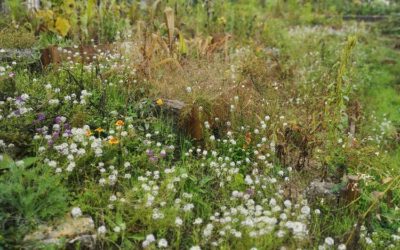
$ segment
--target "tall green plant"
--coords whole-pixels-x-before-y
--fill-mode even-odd
[[[11,15],[13,20],[17,22],[22,21],[22,19],[26,17],[27,13],[24,3],[26,1],[18,0],[6,0],[5,2],[6,6],[10,12]]]

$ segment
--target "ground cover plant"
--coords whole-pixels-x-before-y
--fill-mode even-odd
[[[342,249],[400,249],[400,150],[399,39],[396,27],[399,4],[394,1],[275,1],[53,1],[42,1],[39,9],[28,9],[23,1],[6,1],[0,24],[0,249]],[[347,14],[386,15],[378,22],[367,23],[357,20],[342,20]]]

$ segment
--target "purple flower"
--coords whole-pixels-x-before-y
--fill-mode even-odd
[[[14,114],[14,115],[18,116],[22,114],[21,113],[19,109],[13,112]]]
[[[53,132],[52,137],[54,138],[52,139],[56,139],[59,138],[59,134],[60,136],[59,132]]]
[[[19,104],[24,102],[25,101],[23,97],[22,96],[18,96],[17,98],[16,96],[16,103]]]
[[[57,116],[55,119],[55,123],[57,124],[61,124],[62,122],[62,117],[61,116]]]
[[[153,150],[149,149],[147,149],[146,152],[146,154],[150,157],[154,155],[154,154]]]
[[[152,156],[148,159],[153,163],[156,163],[158,160],[158,158],[154,156]]]
[[[160,158],[165,158],[167,154],[165,150],[162,150],[160,153]]]
[[[72,134],[71,129],[68,129],[64,131],[64,135],[65,134],[69,136],[73,135]]]
[[[71,130],[71,125],[69,123],[65,123],[64,125],[64,129],[69,130],[69,134],[70,132],[72,135]]]
[[[37,117],[37,121],[42,122],[40,121],[44,121],[46,117],[44,113],[39,113]]]
[[[253,196],[255,192],[254,189],[247,189],[246,192],[248,195]]]

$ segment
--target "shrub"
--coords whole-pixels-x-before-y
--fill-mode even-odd
[[[0,220],[1,224],[0,231],[0,245],[9,246],[9,244],[14,244],[21,241],[22,237],[37,224],[50,220],[65,213],[67,208],[67,189],[60,184],[59,180],[55,175],[51,176],[47,170],[41,166],[37,166],[29,169],[29,165],[34,164],[36,158],[27,158],[22,161],[15,163],[9,158],[4,155],[0,167],[9,169],[4,174],[0,176]]]
[[[1,48],[18,48],[16,49],[30,48],[34,45],[36,40],[34,34],[26,29],[24,28],[7,27],[6,29],[0,30],[0,42]]]

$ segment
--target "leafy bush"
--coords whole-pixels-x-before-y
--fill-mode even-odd
[[[34,34],[26,29],[22,27],[17,28],[13,27],[6,27],[8,28],[1,29],[0,32],[0,48],[15,48],[19,49],[30,48],[34,45],[36,40]]]
[[[23,236],[36,225],[52,219],[65,213],[67,208],[68,194],[66,188],[62,186],[58,177],[51,175],[47,169],[39,165],[32,167],[37,160],[34,158],[27,158],[22,161],[14,163],[8,156],[4,155],[0,165],[1,170],[6,171],[0,177],[0,220],[1,224],[0,233],[0,245],[4,245],[6,248],[12,244],[20,244]]]

